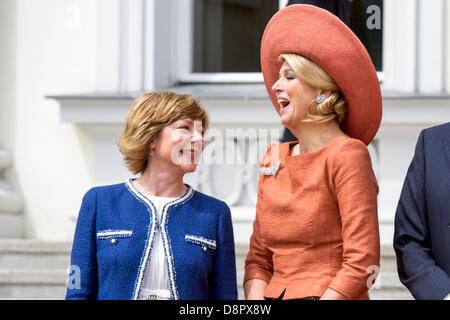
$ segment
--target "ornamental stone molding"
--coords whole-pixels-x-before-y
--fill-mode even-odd
[[[5,180],[4,174],[5,170],[12,166],[12,158],[9,152],[5,150],[0,148],[0,214],[14,214],[16,215],[21,213],[23,206],[23,200],[21,196],[17,191],[13,189],[12,185]]]

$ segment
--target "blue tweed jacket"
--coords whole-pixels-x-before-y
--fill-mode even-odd
[[[398,205],[395,219],[394,248],[396,252],[398,271],[401,282],[405,285],[416,299],[427,299],[440,300],[450,293],[450,123],[424,129],[420,134],[416,147],[414,156],[407,173]]]
[[[237,289],[234,242],[230,210],[226,203],[193,190],[189,185],[184,195],[168,203],[162,210],[160,225],[157,220],[156,209],[151,201],[135,189],[130,180],[125,183],[109,186],[92,188],[84,196],[77,223],[71,256],[71,268],[74,272],[69,278],[66,299],[139,299],[146,266],[149,259],[156,230],[160,228],[166,258],[172,299],[206,300],[210,299],[231,300],[237,299]]]

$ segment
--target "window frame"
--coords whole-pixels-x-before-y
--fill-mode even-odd
[[[170,76],[174,82],[185,84],[195,84],[206,83],[210,84],[219,83],[264,83],[263,77],[261,72],[231,72],[209,73],[191,72],[193,65],[193,25],[192,21],[193,13],[193,0],[173,0],[177,9],[173,11],[171,21],[177,21],[171,38],[174,39],[173,45],[176,53],[174,58],[176,62]],[[377,71],[377,75],[380,82],[383,82],[385,77],[384,72],[384,42],[383,45],[383,71]],[[289,0],[279,0],[279,9],[284,8],[287,4]],[[383,39],[385,33],[383,28]],[[185,48],[180,51],[179,48]]]
[[[96,51],[95,58],[96,80],[96,92],[134,92],[167,88],[184,82],[189,84],[240,83],[262,83],[262,75],[257,73],[243,74],[198,74],[189,73],[190,64],[184,64],[185,60],[179,58],[183,43],[190,45],[179,31],[182,25],[178,20],[183,14],[182,0],[167,0],[163,1],[145,0],[128,1],[124,0],[97,0],[96,23]],[[445,86],[445,67],[448,60],[444,53],[446,34],[445,30],[446,20],[445,12],[450,12],[444,0],[434,0],[428,4],[425,0],[383,0],[383,71],[378,73],[382,90],[407,93],[411,92],[438,93],[443,91]],[[129,21],[142,13],[142,23]],[[185,11],[183,20],[189,18]],[[433,46],[428,45],[433,40]],[[434,32],[433,37],[428,36]]]

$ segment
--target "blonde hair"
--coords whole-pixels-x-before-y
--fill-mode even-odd
[[[178,94],[171,92],[149,92],[141,95],[130,106],[126,119],[119,136],[116,142],[121,153],[125,156],[124,159],[125,164],[132,173],[136,174],[144,172],[148,164],[150,149],[150,144],[159,134],[163,128],[179,120],[189,118],[193,120],[202,120],[203,133],[208,129],[209,121],[206,110],[202,107],[197,99],[191,95],[185,94]]]
[[[345,116],[347,112],[347,105],[345,99],[333,79],[318,65],[305,57],[295,54],[288,53],[290,54],[281,54],[278,59],[282,62],[286,61],[290,66],[298,78],[312,87],[331,92],[330,94],[322,103],[318,104],[316,109],[317,114],[311,113],[308,107],[307,114],[308,118],[303,120],[305,122],[317,122],[321,123],[330,121],[334,119],[340,124],[345,120]]]

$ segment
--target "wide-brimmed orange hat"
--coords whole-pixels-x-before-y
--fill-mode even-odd
[[[275,108],[279,112],[279,107],[274,93],[271,89],[273,85],[279,78],[279,71],[282,64],[278,58],[282,53],[294,53],[302,56],[316,63],[331,76],[341,91],[347,103],[347,113],[346,118],[341,127],[343,131],[351,137],[359,139],[367,145],[371,142],[379,129],[382,113],[382,101],[379,81],[374,66],[368,53],[364,46],[356,36],[338,17],[323,9],[310,5],[297,4],[288,6],[276,13],[269,22],[263,35],[261,46],[261,66],[266,88]]]

